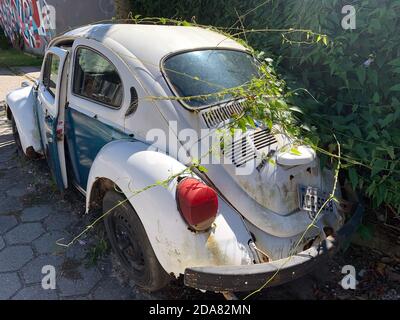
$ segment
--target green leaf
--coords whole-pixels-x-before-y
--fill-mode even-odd
[[[359,180],[358,181],[358,176],[357,172],[354,167],[350,167],[348,172],[349,174],[349,178],[351,183],[354,190],[357,189],[358,184]]]
[[[392,113],[390,114],[389,114],[381,121],[380,122],[382,128],[386,127],[388,125],[392,122],[394,118],[394,114]]]
[[[368,72],[368,76],[372,83],[376,86],[378,85],[378,76],[376,70],[372,70],[372,69]]]
[[[207,173],[208,171],[209,170],[205,167],[200,165],[198,166],[197,167],[200,172]]]
[[[294,155],[300,156],[303,154],[296,148],[291,148],[290,151],[290,153]]]
[[[186,21],[183,21],[182,24],[182,26],[192,26],[192,24]]]
[[[371,177],[375,176],[376,175],[385,169],[386,165],[386,161],[381,159],[376,159],[373,164],[371,172]]]
[[[400,84],[398,84],[394,86],[389,89],[389,91],[394,91],[399,92],[400,90]]]
[[[302,110],[298,107],[297,106],[293,106],[293,107],[288,108],[292,111],[302,114],[304,114]]]
[[[387,151],[391,159],[394,160],[395,158],[395,156],[394,147],[392,146],[388,147],[387,146]]]
[[[357,69],[356,73],[359,81],[361,85],[363,85],[365,81],[366,77],[366,69],[364,67],[360,67],[362,68]]]
[[[380,98],[379,93],[377,92],[375,92],[373,98],[373,102],[377,104],[378,102],[379,104]]]
[[[393,60],[388,63],[389,65],[394,66],[399,66],[400,68],[400,58],[397,58]]]

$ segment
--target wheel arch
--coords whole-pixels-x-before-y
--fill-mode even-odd
[[[119,188],[111,179],[103,177],[100,177],[96,179],[91,187],[90,191],[91,192],[87,194],[88,199],[89,197],[87,212],[97,212],[102,209],[102,202],[107,192],[112,190],[119,189]]]
[[[15,122],[19,135],[23,152],[29,157],[34,153],[42,154],[42,148],[40,134],[36,117],[35,108],[36,103],[33,86],[31,86],[15,90],[6,96],[7,116],[10,120],[13,118]]]
[[[153,249],[161,265],[167,273],[172,274],[176,277],[184,273],[186,267],[206,265],[240,265],[252,263],[251,252],[247,244],[251,238],[241,218],[221,198],[219,213],[216,222],[216,227],[206,232],[196,233],[191,231],[178,210],[175,197],[176,193],[177,178],[173,179],[167,187],[155,186],[145,191],[139,192],[148,186],[164,180],[172,175],[183,171],[186,167],[175,159],[159,152],[148,150],[148,146],[141,142],[119,140],[110,143],[101,150],[94,161],[89,176],[87,188],[86,205],[87,212],[98,209],[102,199],[108,190],[119,189],[128,200],[140,219],[145,229]]]

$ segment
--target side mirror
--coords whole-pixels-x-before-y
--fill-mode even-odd
[[[30,82],[26,81],[23,81],[21,84],[21,88],[29,87],[31,85]]]

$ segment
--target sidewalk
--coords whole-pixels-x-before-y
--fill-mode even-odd
[[[13,68],[13,70],[6,68],[0,68],[0,102],[5,100],[6,95],[11,91],[15,89],[20,87],[23,81],[31,81],[38,78],[40,74],[39,68],[33,67],[20,67],[18,68]],[[25,76],[21,75],[16,76],[15,73],[16,72],[19,74],[25,74]]]

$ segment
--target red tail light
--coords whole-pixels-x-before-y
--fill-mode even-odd
[[[195,230],[200,231],[204,231],[210,228],[216,217],[218,209],[218,196],[214,190],[197,179],[191,178],[186,178],[180,182],[177,187],[177,199],[178,207],[185,221]]]

